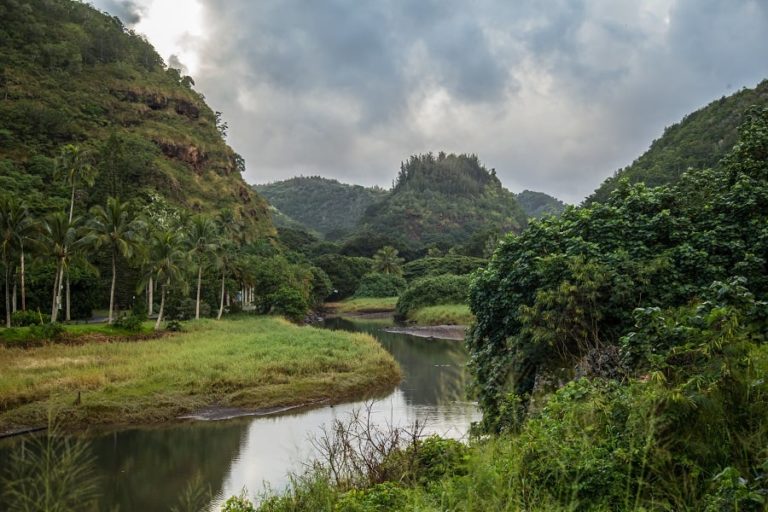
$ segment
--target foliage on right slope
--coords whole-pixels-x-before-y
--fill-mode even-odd
[[[688,171],[676,185],[653,188],[623,183],[606,202],[566,210],[562,217],[535,222],[522,235],[505,238],[485,270],[475,274],[469,301],[477,320],[468,339],[485,430],[495,432],[514,431],[526,436],[544,435],[549,444],[527,458],[526,472],[538,466],[541,479],[575,482],[570,498],[594,499],[631,486],[640,498],[653,500],[662,495],[673,507],[694,502],[720,510],[713,485],[736,486],[721,492],[743,492],[755,507],[765,498],[749,489],[766,487],[761,481],[768,437],[768,388],[765,381],[768,310],[768,109],[753,108],[746,114],[739,141],[715,169]],[[576,368],[576,373],[590,377],[589,384],[568,386],[548,400],[542,398],[545,382],[563,368]],[[630,474],[604,466],[616,463],[634,468]],[[675,475],[686,488],[662,489],[657,485],[673,485]],[[633,429],[646,431],[647,445]],[[573,461],[564,461],[566,450],[572,450]],[[536,430],[548,421],[546,434]],[[643,413],[640,417],[622,402]],[[608,509],[618,503],[602,502]]]
[[[622,179],[627,179],[632,183],[642,182],[649,186],[657,186],[676,183],[688,168],[698,169],[715,166],[722,157],[731,149],[738,139],[739,127],[744,120],[743,114],[751,105],[768,106],[768,80],[764,80],[753,89],[745,88],[728,97],[723,97],[688,115],[679,122],[667,127],[661,137],[653,142],[648,150],[630,165],[617,171],[614,175],[605,180],[585,202],[606,202],[612,191],[616,189]]]

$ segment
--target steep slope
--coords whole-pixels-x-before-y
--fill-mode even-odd
[[[557,216],[561,214],[564,210],[566,205],[558,199],[545,193],[527,190],[525,190],[515,196],[518,203],[528,217],[536,218],[540,218],[547,214],[551,214]]]
[[[402,165],[394,187],[382,201],[369,207],[361,220],[361,228],[365,231],[401,240],[407,245],[414,247],[434,245],[444,248],[449,248],[468,242],[473,234],[490,229],[498,232],[519,231],[526,225],[526,216],[518,204],[513,193],[503,188],[494,171],[488,171],[474,155],[441,154],[435,156],[431,153],[412,157]]]
[[[150,44],[123,26],[120,21],[82,3],[66,0],[3,1],[0,5],[0,135],[0,189],[24,197],[38,213],[61,207],[67,192],[53,176],[54,160],[64,143],[78,144],[100,171],[95,186],[78,198],[86,207],[103,201],[107,195],[117,195],[172,209],[176,208],[196,212],[221,213],[244,232],[253,235],[274,233],[265,202],[241,179],[244,162],[223,140],[224,127],[216,114],[205,104],[203,96],[193,90],[192,78],[181,76],[178,70],[168,68]]]
[[[279,212],[275,217],[276,222],[287,227],[293,227],[292,221],[298,222],[308,228],[317,232],[330,239],[337,239],[353,231],[365,211],[369,206],[383,198],[387,194],[381,189],[345,184],[333,179],[329,179],[318,176],[296,177],[290,179],[267,184],[254,186],[255,190],[266,198]]]
[[[768,80],[764,80],[753,89],[746,88],[728,97],[723,97],[688,115],[678,123],[666,128],[662,136],[653,142],[648,150],[630,165],[620,170],[610,177],[587,199],[587,203],[595,201],[604,202],[621,178],[628,178],[630,182],[644,182],[651,186],[656,186],[676,182],[680,175],[689,168],[705,168],[713,166],[732,148],[738,137],[738,127],[743,121],[743,113],[752,105],[768,106]]]

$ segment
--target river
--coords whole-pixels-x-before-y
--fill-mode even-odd
[[[210,509],[217,510],[220,502],[246,488],[252,497],[267,488],[277,491],[286,488],[290,472],[300,472],[314,455],[311,439],[335,419],[348,417],[353,409],[365,407],[365,401],[332,406],[326,406],[274,416],[241,418],[219,421],[182,422],[158,427],[140,427],[102,432],[90,435],[90,442],[100,476],[101,510],[154,512],[171,510],[191,481],[205,482],[214,498]],[[400,333],[389,333],[382,331],[392,320],[353,320],[337,318],[326,320],[326,328],[369,332],[393,355],[403,370],[404,379],[393,392],[373,402],[373,417],[376,423],[407,427],[417,420],[425,425],[425,433],[434,433],[455,438],[465,438],[470,422],[481,419],[476,405],[465,398],[468,376],[465,367],[467,355],[462,342],[420,338]],[[7,441],[0,449],[0,457],[10,447]]]

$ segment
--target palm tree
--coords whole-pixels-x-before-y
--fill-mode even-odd
[[[73,220],[75,196],[78,181],[82,180],[87,186],[92,187],[96,181],[97,169],[90,164],[90,154],[75,145],[68,144],[63,147],[59,156],[56,160],[56,172],[58,176],[63,175],[67,185],[71,187],[71,192],[69,214],[69,222]]]
[[[144,287],[152,277],[160,284],[161,292],[161,301],[154,330],[158,330],[163,318],[167,287],[174,283],[176,283],[186,290],[186,283],[184,279],[184,267],[187,261],[187,254],[184,250],[182,237],[172,230],[166,230],[153,233],[150,243],[148,254],[149,263],[147,276],[140,284],[140,288]]]
[[[61,293],[64,271],[69,263],[71,252],[76,250],[86,242],[79,228],[80,220],[77,216],[70,222],[64,212],[57,212],[50,215],[43,224],[40,245],[45,251],[55,259],[56,265],[54,280],[51,316],[51,323],[56,322],[58,318],[58,310],[61,303]]]
[[[34,242],[40,231],[40,225],[29,213],[28,208],[24,207],[19,214],[16,231],[16,243],[18,251],[19,263],[19,269],[21,308],[22,311],[26,311],[26,247]]]
[[[238,257],[235,249],[234,244],[222,241],[217,246],[214,255],[214,266],[221,274],[220,304],[216,320],[220,320],[223,314],[224,306],[226,279],[228,275],[232,270]]]
[[[203,215],[196,215],[191,220],[186,240],[190,255],[197,268],[197,279],[196,300],[195,319],[199,321],[200,313],[201,286],[203,269],[212,252],[216,249],[217,230],[214,221],[208,217]]]
[[[398,257],[399,251],[391,246],[385,246],[375,253],[373,257],[373,267],[376,271],[387,274],[402,275],[402,270],[400,266],[404,261],[403,259]]]
[[[73,220],[76,188],[79,180],[83,181],[88,187],[92,187],[96,181],[97,169],[90,164],[91,155],[76,145],[68,144],[63,147],[59,156],[56,160],[56,175],[63,175],[67,185],[71,187],[71,192],[69,212],[69,222]],[[70,295],[70,284],[69,273],[67,270],[66,275],[66,320],[69,321],[71,308]]]
[[[98,206],[91,209],[92,218],[89,224],[89,235],[88,240],[97,250],[105,246],[109,249],[111,258],[112,272],[108,321],[111,325],[114,315],[114,305],[118,257],[130,258],[139,244],[138,239],[143,223],[134,217],[130,209],[130,205],[110,196],[107,200],[106,208]]]
[[[25,263],[24,243],[31,239],[36,228],[25,205],[16,199],[9,197],[0,198],[0,252],[5,273],[6,325],[10,328],[11,316],[11,309],[15,310],[16,304],[16,285],[14,279],[13,308],[11,306],[9,284],[11,272],[13,266],[12,261],[15,253],[20,255],[20,267],[21,287],[22,309],[26,309],[25,279],[24,275]]]

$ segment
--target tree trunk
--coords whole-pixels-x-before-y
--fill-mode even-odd
[[[148,291],[148,317],[152,315],[153,313],[153,300],[154,286],[153,279],[151,276],[149,279],[147,291]]]
[[[71,319],[71,298],[70,285],[69,270],[66,273],[66,316],[65,318],[68,323]]]
[[[5,266],[4,278],[5,276],[5,301],[6,323],[6,327],[9,328],[11,327],[11,316],[9,286],[9,266],[7,263]]]
[[[25,279],[25,255],[24,250],[22,245],[21,251],[20,262],[20,281],[21,303],[21,307],[22,311],[26,311],[26,302]]]
[[[222,272],[221,288],[220,301],[220,305],[217,317],[217,320],[220,320],[222,316],[224,308],[225,290],[225,272]]]
[[[73,217],[74,206],[75,192],[75,182],[73,178],[73,183],[72,188],[70,205],[69,218],[69,223],[71,224]]]
[[[111,325],[113,322],[113,313],[115,292],[116,282],[116,255],[113,249],[112,260],[112,277],[109,308],[108,323]]]
[[[202,268],[202,264],[198,270],[197,282],[196,305],[195,319],[199,321],[200,315],[200,300],[201,290]]]
[[[154,329],[155,331],[159,330],[163,315],[164,309],[165,298],[166,286],[161,284],[161,301],[157,319],[155,325]]]
[[[63,276],[64,258],[60,258],[57,265],[55,283],[53,294],[53,299],[51,319],[51,323],[56,322],[58,317],[58,310],[60,302],[62,282]]]
[[[13,286],[11,295],[12,299],[12,303],[11,308],[13,314],[17,311],[17,284],[15,276],[14,275],[13,282]]]

